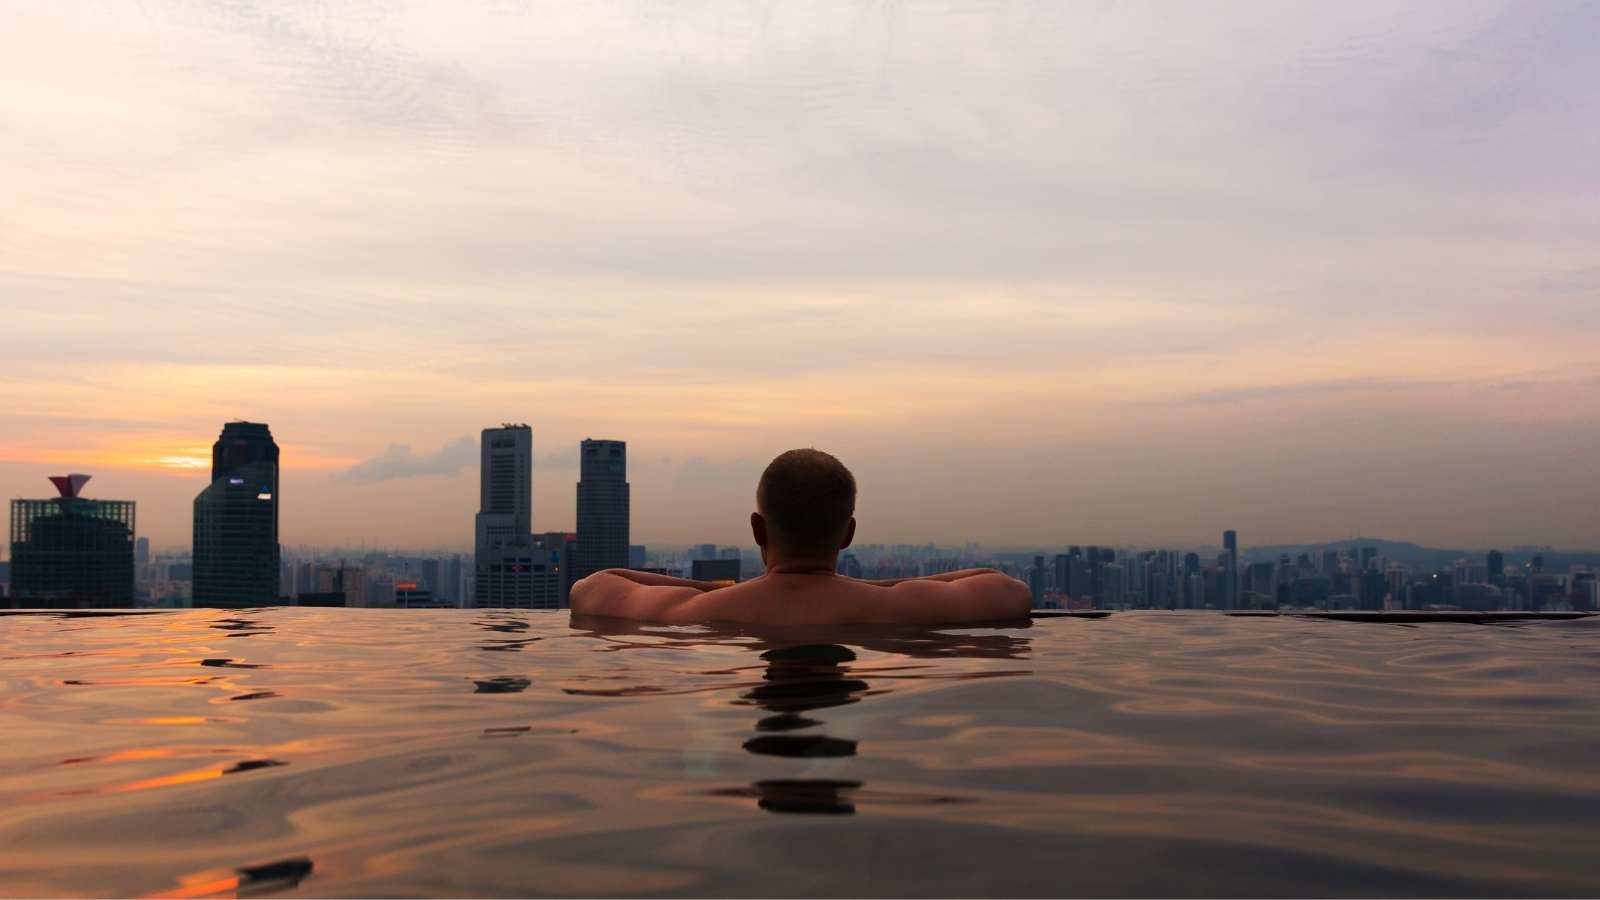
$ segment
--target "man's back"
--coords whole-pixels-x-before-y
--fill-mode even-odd
[[[1009,620],[1027,617],[1032,598],[1023,584],[993,570],[970,570],[941,579],[914,579],[891,583],[865,582],[828,573],[768,574],[744,583],[707,590],[681,583],[644,584],[629,577],[635,573],[609,571],[595,574],[573,593],[573,613],[639,619],[668,623],[725,622],[774,625],[827,625],[857,623],[946,624]]]

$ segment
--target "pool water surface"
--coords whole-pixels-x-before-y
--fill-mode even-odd
[[[945,896],[1600,895],[1600,622],[1385,623],[1167,613],[1040,619],[1018,628],[758,632],[569,620],[567,613],[273,608],[96,616],[0,615],[0,895]]]

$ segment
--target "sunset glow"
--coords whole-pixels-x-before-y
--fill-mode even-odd
[[[863,541],[1201,540],[1230,525],[1263,540],[1325,540],[1353,530],[1465,547],[1508,541],[1600,545],[1600,486],[1583,451],[1600,439],[1600,244],[1597,56],[1564,37],[1597,26],[1585,5],[1218,6],[1171,16],[1157,6],[908,8],[694,6],[658,16],[625,6],[505,10],[424,1],[345,18],[292,2],[260,15],[226,5],[174,12],[115,2],[99,18],[40,3],[11,11],[0,44],[1,114],[17,139],[0,143],[0,285],[7,350],[0,358],[0,487],[10,496],[41,496],[48,473],[92,471],[96,495],[138,500],[140,533],[180,547],[222,422],[267,421],[283,447],[282,541],[456,548],[470,543],[478,429],[510,420],[534,427],[535,530],[572,528],[576,446],[585,436],[627,439],[639,541],[740,541],[760,465],[788,446],[825,446],[859,473]]]

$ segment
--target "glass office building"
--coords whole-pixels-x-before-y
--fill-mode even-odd
[[[233,608],[278,604],[280,548],[278,530],[279,483],[279,449],[265,423],[228,422],[213,447],[212,483],[194,499],[193,559],[194,563],[193,606]]]

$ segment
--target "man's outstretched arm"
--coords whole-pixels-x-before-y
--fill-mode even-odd
[[[703,591],[712,590],[724,585],[716,582],[700,581],[650,572],[621,568],[602,569],[602,573],[614,575],[641,585],[650,586],[681,587],[693,587]]]
[[[973,568],[922,576],[888,579],[864,580],[866,583],[884,587],[889,587],[906,582],[923,581],[950,582],[957,581],[981,575],[1004,575],[997,570],[990,568]]]
[[[1031,591],[1021,581],[994,570],[982,570],[963,574],[958,578],[944,580],[918,579],[904,581],[887,589],[894,599],[894,608],[904,616],[904,621],[922,624],[952,624],[1008,621],[1027,618],[1032,606]]]
[[[593,574],[575,583],[571,589],[570,604],[573,614],[644,620],[661,621],[670,609],[719,586],[714,584],[622,569],[607,569]]]

